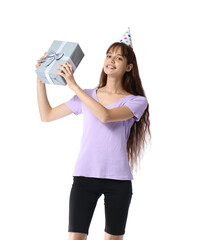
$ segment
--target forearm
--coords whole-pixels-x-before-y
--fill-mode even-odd
[[[37,79],[37,93],[38,105],[40,113],[41,119],[42,121],[46,121],[47,116],[51,109],[52,109],[47,98],[46,89],[45,84],[41,82],[41,81],[38,77]]]
[[[91,97],[82,89],[77,85],[76,87],[72,89],[75,93],[80,99],[88,108],[100,121],[104,122],[106,118],[107,114],[107,109],[101,104]]]

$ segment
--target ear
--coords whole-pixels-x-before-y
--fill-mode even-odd
[[[133,67],[133,64],[129,64],[126,68],[126,71],[129,72],[130,72]]]

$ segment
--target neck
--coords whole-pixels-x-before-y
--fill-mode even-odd
[[[111,94],[122,94],[125,90],[124,88],[123,90],[122,83],[122,78],[118,79],[120,78],[116,77],[107,76],[107,82],[104,88],[105,91]]]

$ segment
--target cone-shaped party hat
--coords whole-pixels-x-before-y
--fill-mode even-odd
[[[120,42],[122,42],[133,48],[132,43],[131,35],[129,26],[128,29],[123,35],[120,40]]]

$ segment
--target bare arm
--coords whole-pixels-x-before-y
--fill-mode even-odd
[[[119,106],[121,107],[117,107],[110,109],[108,109],[108,113],[106,118],[104,122],[109,122],[124,121],[129,119],[133,117],[134,115],[131,111],[127,106]]]
[[[106,122],[125,121],[134,117],[135,120],[136,118],[136,121],[139,121],[148,105],[148,101],[147,101],[146,97],[142,96],[138,96],[130,100],[127,105],[122,106],[113,108],[112,109],[108,109],[107,118],[106,116],[105,122]]]
[[[43,83],[41,81],[39,77],[37,77],[37,97],[39,110],[41,119],[43,122],[47,122],[55,120],[66,116],[72,113],[73,113],[64,103],[54,108],[51,107],[48,100],[46,90],[46,85]],[[44,55],[39,59],[47,58],[45,57],[46,51]],[[39,61],[36,65],[36,68],[40,66],[40,65]]]
[[[38,105],[40,113],[41,119],[44,122],[48,122],[53,121],[66,116],[72,113],[73,113],[64,103],[54,108],[51,107],[48,100],[46,91],[46,87],[45,84],[41,82],[41,81],[37,76],[37,93]]]
[[[98,119],[103,122],[111,122],[122,121],[127,120],[133,117],[134,115],[128,107],[126,106],[117,107],[112,109],[108,109],[91,97],[83,90],[78,86],[78,85],[74,87],[73,90],[81,100]]]
[[[90,96],[82,89],[77,85],[72,89],[80,99],[98,119],[102,122],[104,122],[107,116],[107,110],[103,105],[98,102],[93,98]]]
[[[46,89],[45,84],[41,82],[40,78],[38,76],[37,78],[37,97],[39,110],[41,118],[42,121],[46,121],[48,113],[50,112],[52,108],[51,107],[47,98]]]

